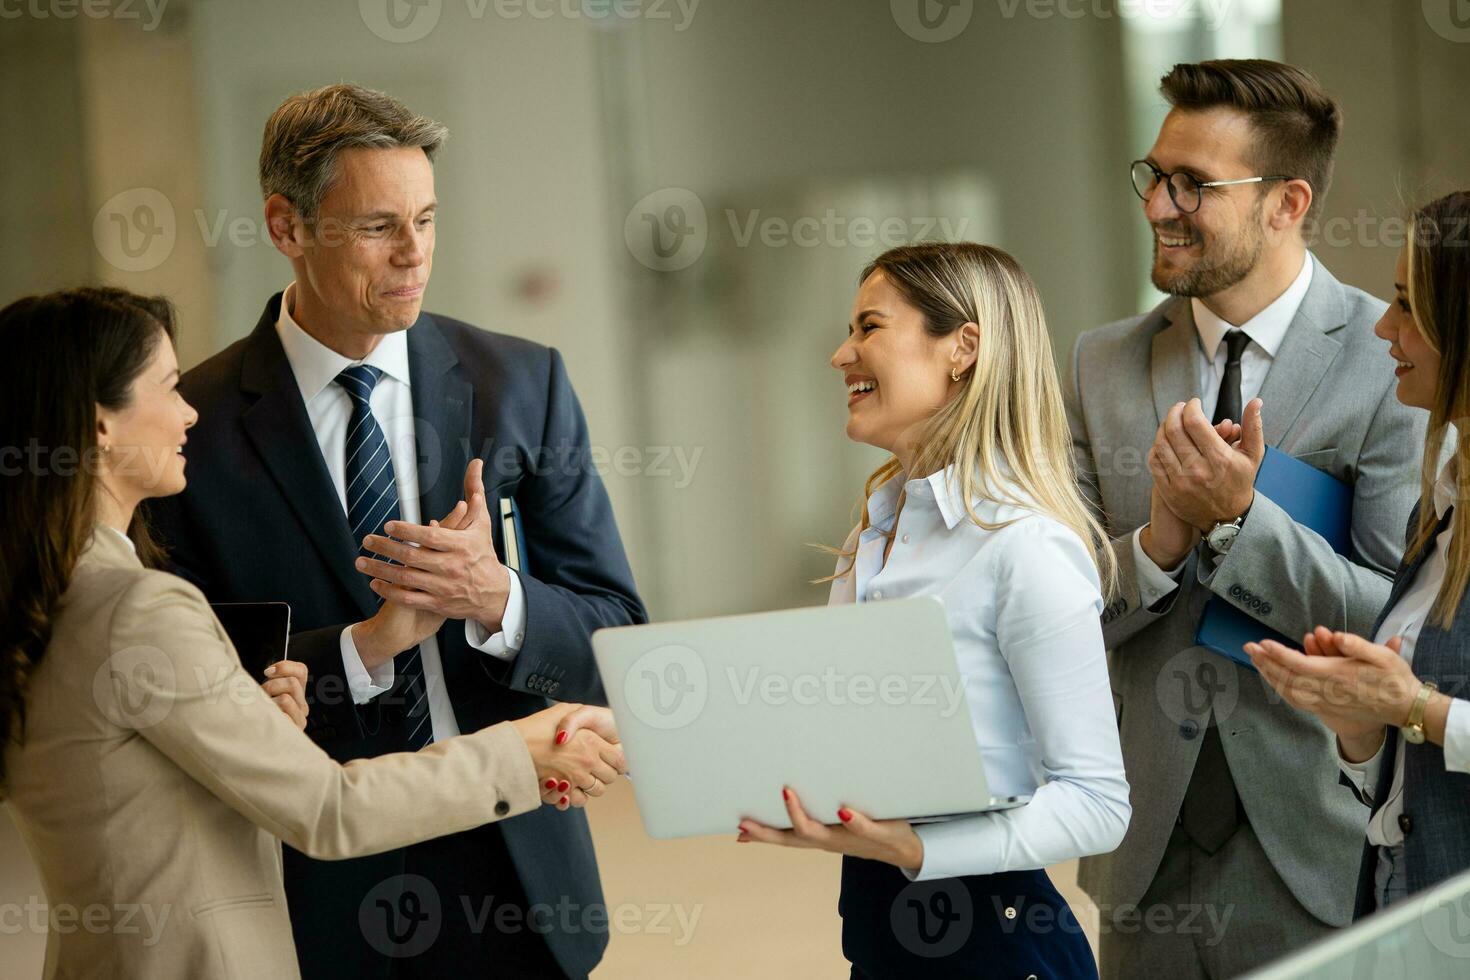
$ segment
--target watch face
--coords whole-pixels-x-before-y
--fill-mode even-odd
[[[1406,742],[1413,744],[1422,744],[1425,740],[1425,735],[1422,726],[1402,727],[1401,732]]]
[[[1240,531],[1239,527],[1232,525],[1223,525],[1212,530],[1207,537],[1207,543],[1212,550],[1222,554],[1229,551]]]

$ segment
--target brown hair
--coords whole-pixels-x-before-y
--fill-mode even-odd
[[[338,84],[292,95],[275,110],[265,126],[259,162],[259,180],[264,197],[281,193],[306,220],[315,220],[321,201],[336,178],[335,161],[342,150],[356,147],[382,149],[420,147],[431,162],[448,135],[446,126],[414,112],[387,94],[350,84]]]
[[[1306,218],[1318,218],[1331,183],[1334,156],[1342,125],[1341,109],[1311,73],[1287,64],[1260,59],[1224,60],[1177,64],[1161,80],[1161,92],[1172,108],[1195,112],[1224,106],[1247,114],[1257,137],[1249,160],[1262,175],[1285,175],[1306,181],[1312,187],[1313,199]]]
[[[4,748],[9,739],[24,739],[26,685],[30,672],[41,662],[50,638],[53,612],[68,586],[78,558],[93,530],[98,492],[97,406],[118,410],[130,403],[132,384],[149,363],[161,342],[174,336],[174,313],[166,298],[139,296],[117,288],[82,288],[22,298],[0,310],[0,341],[8,355],[0,360],[0,512],[6,516],[0,528],[0,798],[5,787]],[[157,568],[162,558],[139,512],[127,529],[144,563]]]
[[[1438,520],[1432,501],[1438,463],[1450,424],[1470,419],[1470,258],[1470,191],[1459,191],[1437,199],[1414,212],[1409,236],[1407,288],[1411,315],[1426,344],[1440,356],[1436,391],[1431,411],[1421,475],[1421,495],[1417,524],[1406,557],[1413,558],[1432,545]],[[1470,531],[1466,531],[1466,514],[1457,514],[1458,526],[1448,546],[1446,573],[1431,613],[1437,624],[1448,630],[1470,582]],[[1470,439],[1459,438],[1455,450],[1457,507],[1470,499]]]

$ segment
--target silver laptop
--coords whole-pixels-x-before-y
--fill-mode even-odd
[[[624,746],[645,831],[654,838],[737,833],[737,823],[746,816],[778,828],[791,826],[780,794],[783,784],[794,787],[811,816],[835,824],[838,806],[850,805],[875,818],[935,818],[1019,805],[1026,797],[993,797],[986,779],[941,602],[927,597],[605,629],[592,634],[594,653]]]

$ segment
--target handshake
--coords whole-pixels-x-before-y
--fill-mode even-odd
[[[562,810],[585,806],[589,798],[603,795],[607,786],[627,772],[624,754],[617,735],[612,714],[607,708],[587,705],[559,704],[511,722],[524,739],[534,764],[543,802]]]

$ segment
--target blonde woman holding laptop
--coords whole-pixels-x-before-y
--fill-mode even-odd
[[[1042,309],[1033,283],[1011,256],[990,246],[959,243],[907,246],[884,253],[863,271],[846,338],[830,360],[848,390],[847,437],[893,453],[867,480],[862,518],[842,549],[831,584],[830,604],[935,595],[944,601],[974,730],[994,794],[1031,796],[1026,806],[929,824],[873,820],[851,808],[810,815],[801,806],[799,785],[781,788],[794,829],[780,830],[742,820],[739,839],[842,853],[843,948],[856,978],[981,976],[1096,977],[1096,965],[1077,920],[1045,875],[1046,866],[1117,847],[1131,814],[1100,629],[1104,585],[1114,577],[1105,536],[1078,493],[1061,395]],[[945,760],[914,760],[945,780]]]

